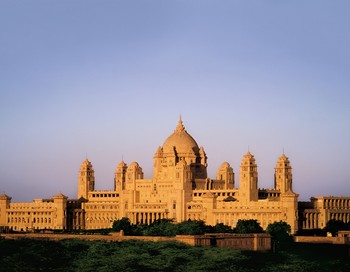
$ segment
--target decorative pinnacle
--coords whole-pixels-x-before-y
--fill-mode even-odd
[[[184,131],[185,129],[184,125],[183,124],[181,115],[180,113],[180,118],[177,126],[176,131]]]

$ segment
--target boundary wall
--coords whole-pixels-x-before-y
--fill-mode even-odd
[[[268,234],[216,234],[194,235],[178,235],[175,237],[143,236],[124,236],[122,232],[118,233],[113,233],[110,235],[90,235],[68,234],[40,234],[36,233],[16,234],[1,234],[1,237],[7,239],[42,239],[55,240],[76,239],[92,241],[100,241],[117,242],[127,240],[134,240],[158,242],[161,241],[175,241],[187,244],[193,246],[213,246],[243,250],[264,251],[271,250],[271,236]]]
[[[311,236],[295,236],[294,239],[295,242],[306,243],[317,243],[336,244],[349,244],[350,246],[350,238],[348,237],[329,237]]]

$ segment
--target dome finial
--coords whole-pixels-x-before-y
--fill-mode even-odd
[[[180,113],[180,118],[177,126],[176,131],[184,131],[185,129],[184,125],[183,127],[182,117]]]

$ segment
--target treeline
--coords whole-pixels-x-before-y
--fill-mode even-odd
[[[258,233],[263,233],[264,231],[257,220],[252,219],[248,220],[238,220],[237,224],[235,228],[221,223],[219,223],[214,226],[206,225],[204,221],[192,221],[190,220],[179,223],[174,223],[174,221],[170,219],[162,219],[154,221],[151,225],[137,224],[132,224],[128,218],[125,217],[119,220],[118,220],[113,223],[112,231],[118,231],[123,230],[125,235],[144,236],[165,236],[188,235],[200,235],[206,233],[235,233],[239,234]],[[326,236],[328,232],[335,236],[339,230],[350,230],[350,222],[344,223],[343,221],[331,219],[327,223],[324,229],[320,229],[302,230],[298,231],[297,235],[309,235]],[[265,232],[271,234],[275,241],[290,241],[291,239],[290,232],[291,234],[291,229],[290,225],[283,221],[279,221],[268,225]],[[103,230],[106,232],[109,230]]]
[[[123,230],[125,235],[146,236],[164,236],[187,235],[200,235],[206,233],[260,233],[263,231],[257,220],[239,220],[236,228],[232,228],[229,226],[222,223],[219,223],[214,226],[206,225],[204,221],[198,220],[190,220],[179,223],[174,223],[173,219],[162,219],[156,220],[149,225],[143,224],[132,224],[128,218],[125,217],[121,219],[114,222],[112,228],[113,231],[119,231]]]
[[[165,236],[188,235],[200,235],[206,233],[235,233],[239,234],[258,233],[264,233],[263,229],[260,225],[257,220],[238,220],[237,224],[235,228],[221,223],[219,223],[214,226],[206,225],[204,221],[194,221],[190,220],[179,223],[175,223],[170,219],[162,219],[154,221],[151,225],[137,224],[132,224],[128,218],[125,217],[114,222],[112,229],[114,231],[123,231],[125,235],[144,236]],[[285,222],[280,221],[270,224],[267,228],[266,232],[271,234],[275,238],[279,240],[288,240],[291,229],[289,225]]]
[[[235,233],[239,234],[256,233],[261,233],[265,232],[271,234],[274,239],[279,241],[290,240],[291,227],[285,222],[281,221],[270,224],[264,232],[257,220],[238,220],[237,224],[235,228],[221,223],[219,223],[214,226],[206,225],[204,221],[198,220],[190,220],[179,223],[174,223],[173,219],[161,219],[155,221],[149,225],[143,224],[132,224],[128,218],[125,217],[114,222],[112,228],[87,230],[88,229],[64,230],[33,230],[37,232],[68,233],[85,234],[95,235],[93,234],[107,235],[112,232],[123,230],[125,235],[140,236],[165,236],[188,235],[200,235],[206,233]],[[341,230],[350,230],[350,222],[346,223],[339,220],[329,220],[324,229],[317,229],[299,230],[296,235],[307,236],[326,236],[329,232],[334,236]]]

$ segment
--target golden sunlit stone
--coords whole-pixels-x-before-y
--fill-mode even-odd
[[[132,162],[129,166],[123,161],[116,167],[114,182],[114,190],[96,191],[93,165],[87,158],[81,165],[78,178],[78,199],[71,200],[62,194],[57,195],[50,199],[37,199],[29,203],[11,203],[11,198],[5,194],[0,196],[0,227],[20,231],[25,231],[37,229],[91,229],[110,228],[115,220],[128,217],[132,223],[149,224],[158,219],[168,218],[178,222],[189,220],[203,220],[208,225],[214,225],[220,223],[235,227],[239,219],[256,219],[264,229],[271,223],[282,220],[289,224],[293,234],[298,230],[298,194],[294,193],[292,187],[292,170],[289,160],[283,153],[278,160],[275,169],[275,184],[273,189],[259,189],[257,164],[253,155],[249,152],[243,156],[240,167],[239,177],[239,187],[235,187],[235,174],[229,163],[224,162],[217,172],[216,179],[207,178],[207,157],[203,147],[199,147],[196,140],[185,130],[181,117],[175,130],[156,151],[154,158],[154,175],[152,179],[145,179],[142,169],[137,162]],[[321,213],[317,209],[325,210],[336,205],[349,207],[349,199],[342,199],[336,200],[320,197],[313,200],[311,210],[304,209],[299,211],[302,221],[299,225],[304,228],[313,228],[325,226],[325,221],[331,219],[331,214]],[[349,214],[339,218],[349,221]]]

